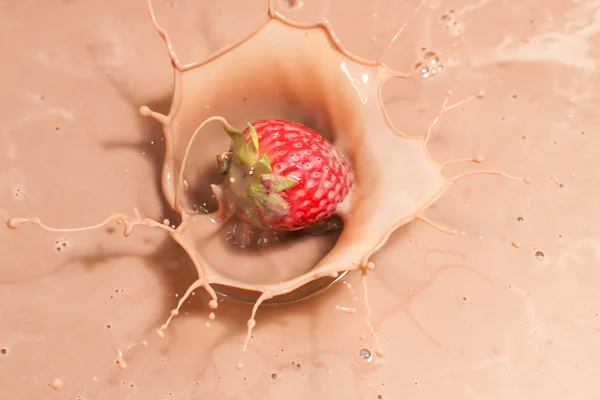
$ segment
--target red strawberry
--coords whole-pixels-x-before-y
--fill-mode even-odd
[[[312,129],[297,123],[275,119],[257,121],[249,126],[242,132],[228,125],[224,126],[231,139],[231,147],[230,151],[217,156],[221,172],[228,177],[230,184],[230,201],[235,211],[243,220],[264,229],[293,231],[302,229],[325,220],[331,216],[349,192],[353,184],[353,174],[349,165],[338,151],[326,140]]]

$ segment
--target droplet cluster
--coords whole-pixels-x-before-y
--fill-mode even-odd
[[[55,249],[57,252],[61,252],[65,251],[69,248],[70,248],[72,244],[70,241],[70,240],[62,238],[64,239],[55,240]]]

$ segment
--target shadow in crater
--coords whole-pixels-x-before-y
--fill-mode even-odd
[[[214,165],[205,166],[204,168],[199,168],[196,174],[195,184],[185,187],[185,196],[182,196],[182,202],[186,202],[191,203],[183,206],[197,213],[206,214],[216,212],[218,209],[218,203],[214,196],[210,184],[221,184],[224,179],[217,166],[216,155],[210,161],[214,161]]]

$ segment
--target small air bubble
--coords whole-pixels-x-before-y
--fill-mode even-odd
[[[540,251],[537,251],[535,254],[536,259],[539,261],[545,260],[544,259],[544,253]]]
[[[517,220],[519,223],[523,223],[524,221],[525,220],[521,217],[518,217]]]
[[[370,350],[365,348],[364,348],[359,351],[359,357],[364,360],[367,361],[371,361],[372,359],[372,354]]]
[[[300,8],[303,6],[303,2],[300,0],[284,0],[283,3],[284,6],[290,8]]]
[[[276,373],[272,373],[271,376],[272,379],[274,380],[278,379],[278,375]]]
[[[6,348],[2,348],[1,350],[0,348],[0,352],[2,355],[6,355],[8,352],[8,350]]]

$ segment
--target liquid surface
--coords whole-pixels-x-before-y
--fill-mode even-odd
[[[529,188],[509,180],[482,178],[457,183],[427,215],[467,234],[448,237],[416,222],[398,231],[373,259],[378,268],[367,275],[372,321],[387,357],[381,358],[360,317],[366,315],[360,274],[351,274],[341,284],[299,304],[259,310],[260,325],[245,354],[239,352],[250,308],[224,300],[212,315],[206,295],[198,289],[165,338],[140,342],[161,323],[197,275],[185,253],[161,232],[138,230],[126,240],[112,228],[68,234],[44,233],[25,225],[16,232],[2,230],[3,275],[1,288],[4,326],[0,368],[5,376],[15,374],[6,391],[15,398],[62,395],[86,398],[226,397],[257,398],[288,396],[327,398],[396,398],[407,394],[420,399],[441,393],[456,398],[507,398],[560,396],[589,398],[584,385],[572,386],[557,376],[586,377],[594,370],[588,352],[574,351],[584,343],[595,346],[593,263],[597,254],[592,223],[598,197],[584,156],[596,138],[587,129],[594,63],[574,50],[570,60],[548,58],[543,39],[552,31],[593,46],[586,33],[571,32],[576,21],[587,16],[584,4],[561,20],[565,10],[556,5],[554,19],[533,15],[526,19],[520,6],[491,4],[475,7],[458,4],[451,10],[429,6],[416,15],[389,55],[389,63],[412,68],[421,48],[439,47],[447,59],[441,75],[393,82],[385,88],[384,99],[392,122],[406,132],[424,133],[438,112],[449,87],[459,100],[485,88],[488,97],[442,116],[429,145],[435,160],[448,160],[482,154],[487,163],[512,173],[532,175],[533,183]],[[10,17],[0,25],[16,42],[3,44],[16,60],[1,75],[10,89],[3,93],[4,139],[2,216],[35,215],[51,226],[92,226],[112,213],[137,207],[141,215],[158,220],[177,218],[163,202],[159,174],[163,146],[160,129],[137,116],[139,104],[167,113],[172,80],[163,49],[149,26],[144,7],[63,3],[48,14],[71,22],[61,30],[50,29],[51,17],[37,21],[27,2],[5,7]],[[199,59],[235,40],[225,26],[238,18],[250,33],[264,16],[264,3],[243,11],[244,19],[213,6],[195,10],[183,4],[155,8],[183,58]],[[380,33],[388,14],[409,15],[410,8],[370,10],[354,16],[374,32],[361,40],[333,4],[327,12],[341,40],[356,53],[378,50],[363,57],[375,59],[403,21],[389,21],[389,32]],[[545,71],[559,96],[550,96],[528,79],[532,70]],[[308,20],[327,10],[305,6],[289,16]],[[130,368],[124,371],[115,367],[114,348],[121,348]],[[483,21],[498,15],[523,22],[493,26]],[[573,65],[588,71],[573,83]],[[510,387],[497,385],[507,374],[513,377]],[[24,389],[22,380],[34,382]]]

